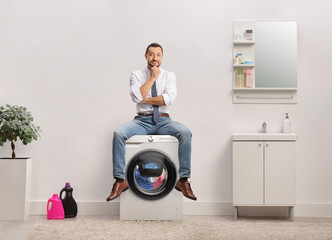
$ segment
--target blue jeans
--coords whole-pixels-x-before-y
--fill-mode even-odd
[[[120,126],[114,133],[113,142],[113,176],[115,177],[125,179],[125,148],[126,144],[125,141],[134,135],[169,135],[173,136],[177,138],[179,142],[179,166],[180,164],[179,173],[179,177],[190,177],[191,161],[191,141],[192,133],[187,127],[182,124],[178,122],[173,121],[168,117],[160,117],[159,121],[155,126],[152,122],[152,116],[136,116],[133,120]]]

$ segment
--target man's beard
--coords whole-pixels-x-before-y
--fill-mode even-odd
[[[153,65],[149,62],[148,64],[150,67],[151,68],[155,66],[160,67],[161,64],[160,63],[159,65],[157,61],[157,65]]]

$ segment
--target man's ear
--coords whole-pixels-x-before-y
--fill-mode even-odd
[[[147,60],[147,54],[144,55],[146,60]]]

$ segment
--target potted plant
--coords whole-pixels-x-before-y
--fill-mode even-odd
[[[25,220],[29,213],[30,184],[31,182],[31,158],[16,158],[15,147],[15,143],[19,138],[25,146],[32,141],[38,139],[40,130],[40,126],[34,126],[33,122],[33,118],[30,112],[27,111],[25,107],[5,105],[7,106],[0,106],[0,146],[3,146],[7,140],[11,142],[12,154],[12,158],[0,158],[0,190],[1,194],[0,207],[0,220]]]

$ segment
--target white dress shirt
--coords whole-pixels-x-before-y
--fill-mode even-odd
[[[167,71],[161,68],[160,69],[160,74],[156,82],[157,96],[163,95],[164,101],[166,105],[162,106],[159,106],[159,113],[169,113],[169,106],[174,102],[177,95],[176,80],[175,74]],[[140,87],[150,78],[150,70],[146,67],[143,69],[135,71],[131,74],[130,81],[130,94],[133,100],[136,104],[137,113],[152,113],[153,109],[151,104],[146,104],[142,103],[143,99],[140,91]],[[151,89],[146,97],[152,97]]]

